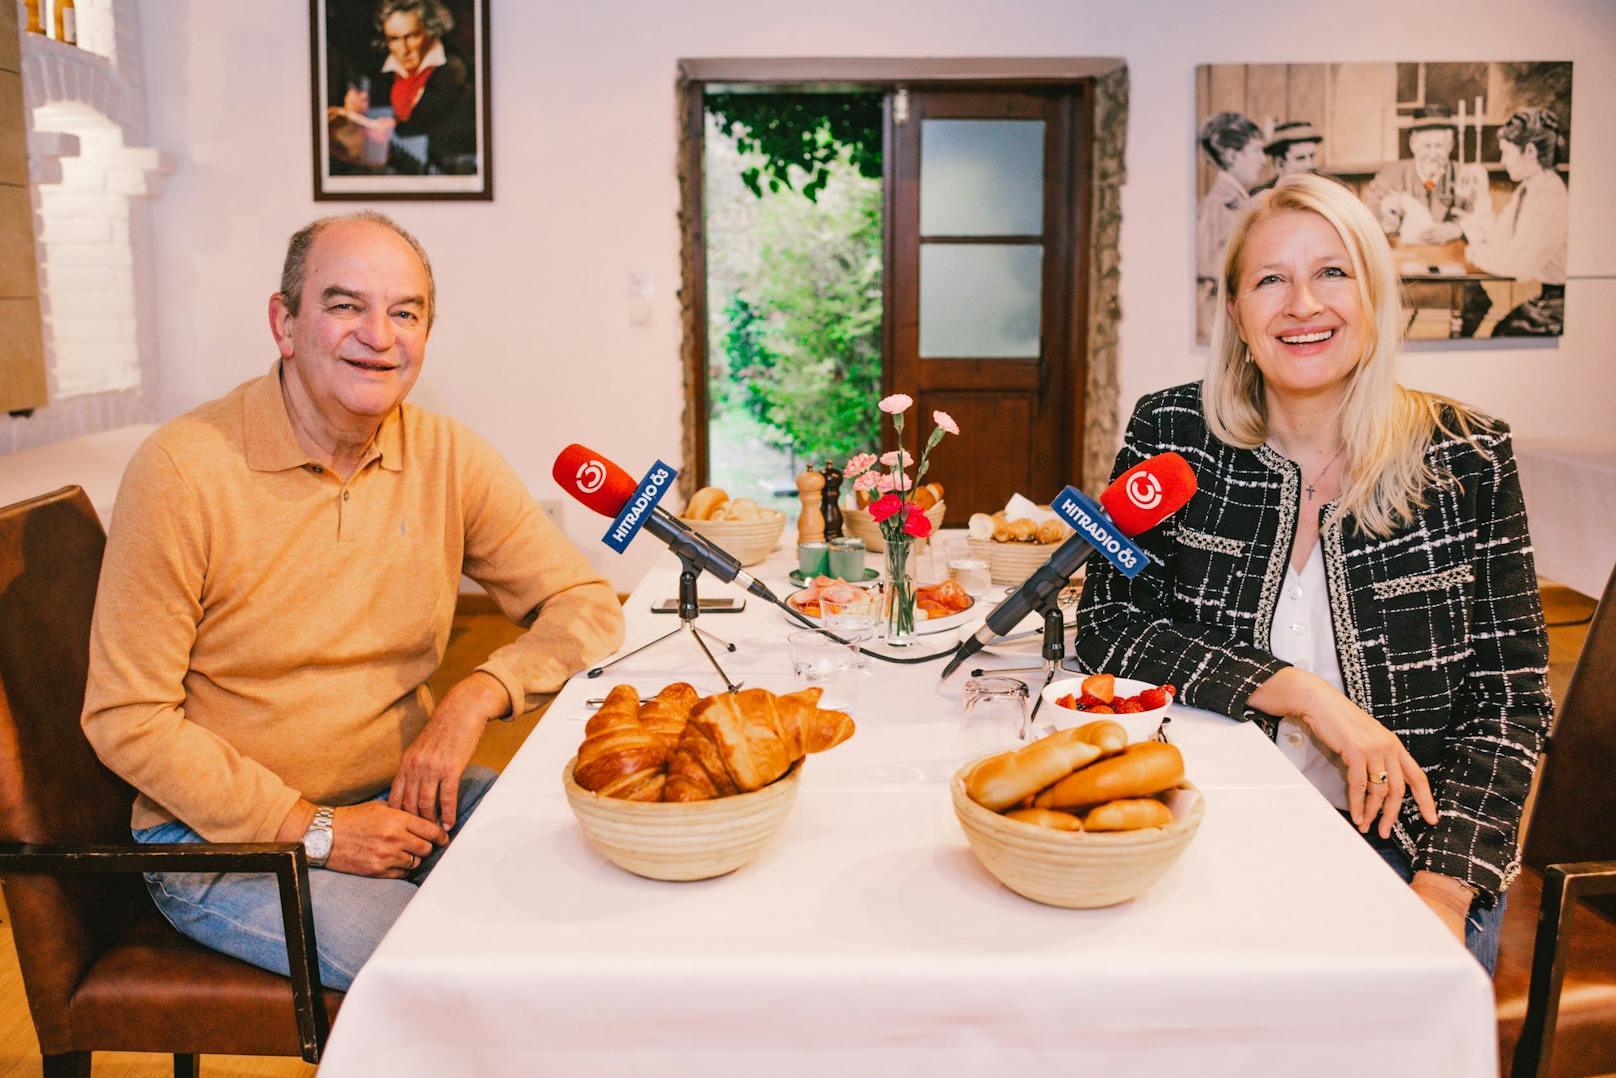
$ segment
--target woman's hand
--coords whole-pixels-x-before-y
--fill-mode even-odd
[[[1433,826],[1439,819],[1427,777],[1396,735],[1322,679],[1296,667],[1287,667],[1269,679],[1249,699],[1250,706],[1271,714],[1290,717],[1303,724],[1345,763],[1350,816],[1360,832],[1367,833],[1379,814],[1381,838],[1389,838],[1405,793],[1412,796],[1424,819]]]
[[[1465,943],[1466,921],[1474,895],[1473,890],[1461,881],[1434,872],[1422,871],[1415,873],[1410,885],[1412,889],[1442,921],[1461,943]]]

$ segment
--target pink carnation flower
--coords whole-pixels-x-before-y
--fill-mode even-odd
[[[902,462],[901,466],[906,468],[913,465],[913,459],[906,449],[884,453],[879,459],[881,464],[888,467],[896,466],[901,452]]]
[[[880,473],[871,471],[865,471],[858,475],[854,482],[854,491],[868,491],[875,488],[880,478]]]
[[[907,411],[914,403],[912,398],[908,395],[899,393],[888,396],[880,401],[878,407],[885,413],[895,415]]]
[[[856,477],[867,472],[878,460],[877,455],[870,453],[862,453],[854,456],[848,460],[843,470],[845,477],[850,478]]]
[[[956,422],[946,411],[933,411],[933,419],[936,425],[948,433],[957,436],[960,432]]]

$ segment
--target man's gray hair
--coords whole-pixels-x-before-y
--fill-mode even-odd
[[[319,234],[332,224],[347,221],[361,221],[385,227],[409,244],[420,260],[427,278],[427,324],[429,330],[435,321],[436,311],[435,280],[429,258],[419,240],[388,216],[375,210],[365,210],[352,213],[323,217],[312,222],[292,235],[287,248],[280,281],[280,293],[288,311],[296,316],[299,312],[308,256]]]
[[[385,37],[384,24],[388,18],[397,13],[415,14],[425,32],[440,40],[454,27],[454,17],[440,0],[380,0],[375,18],[375,29]]]

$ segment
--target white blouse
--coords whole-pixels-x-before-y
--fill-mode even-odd
[[[1289,563],[1272,627],[1270,649],[1275,656],[1317,676],[1344,693],[1343,681],[1335,644],[1321,545],[1316,543],[1300,575]],[[1280,750],[1336,809],[1348,809],[1345,768],[1340,758],[1317,740],[1305,726],[1290,719],[1280,721],[1276,742]]]

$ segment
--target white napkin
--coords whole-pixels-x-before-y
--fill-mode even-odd
[[[1017,492],[1007,502],[1004,510],[1007,518],[1013,520],[1025,518],[1031,520],[1037,525],[1049,520],[1058,519],[1056,514],[1050,509],[1043,508]]]

